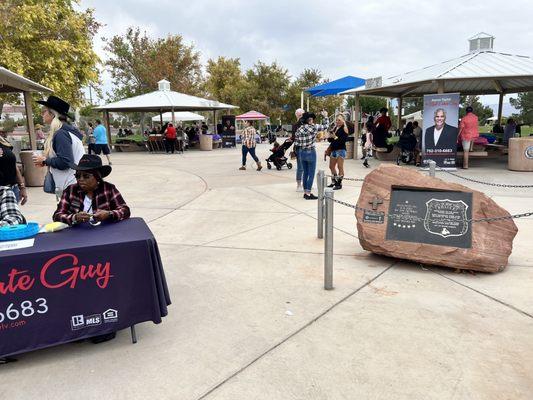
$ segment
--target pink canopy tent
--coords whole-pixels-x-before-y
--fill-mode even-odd
[[[242,121],[251,120],[255,121],[266,120],[270,118],[268,117],[263,114],[253,110],[250,111],[240,115],[236,116],[236,120]]]

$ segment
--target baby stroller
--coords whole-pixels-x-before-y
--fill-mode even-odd
[[[292,169],[293,164],[287,161],[289,160],[285,156],[285,152],[291,147],[293,143],[291,139],[286,139],[283,143],[276,148],[272,149],[272,155],[266,159],[268,169],[272,168],[271,162],[275,166],[277,170],[281,170],[284,164],[288,169]]]
[[[412,162],[415,163],[415,151],[417,144],[416,138],[413,134],[409,133],[403,133],[400,137],[399,142],[398,140],[397,146],[401,149],[397,158],[397,165],[400,165],[400,163],[409,164]]]

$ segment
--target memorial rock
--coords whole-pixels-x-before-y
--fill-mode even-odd
[[[512,244],[518,230],[512,219],[487,222],[471,222],[467,221],[487,218],[509,216],[509,213],[483,193],[458,184],[431,177],[411,169],[392,165],[382,165],[366,176],[357,205],[367,210],[356,212],[359,241],[364,249],[378,254],[425,264],[487,272],[498,272],[505,268],[512,250]]]

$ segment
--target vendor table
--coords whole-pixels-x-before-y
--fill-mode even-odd
[[[116,223],[109,223],[94,227],[87,223],[54,233],[36,235],[33,247],[0,252],[0,357],[16,354],[117,331],[148,320],[158,324],[166,314],[170,299],[156,240],[145,222],[139,218],[134,218]]]

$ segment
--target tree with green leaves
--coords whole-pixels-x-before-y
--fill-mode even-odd
[[[489,118],[493,116],[493,112],[492,108],[488,106],[484,106],[479,100],[479,96],[474,96],[473,95],[469,96],[461,97],[461,104],[462,106],[459,111],[459,118],[462,118],[466,113],[466,107],[470,105],[473,109],[473,113],[477,116],[480,123],[482,123]]]
[[[253,67],[247,71],[245,76],[246,84],[241,101],[240,107],[245,111],[252,109],[256,110],[270,117],[272,121],[277,121],[282,115],[288,88],[290,83],[288,71],[280,66],[275,62],[268,64],[259,61]]]
[[[374,115],[378,113],[380,109],[387,106],[387,99],[383,97],[371,96],[360,96],[359,102],[360,108],[361,113],[371,114]],[[347,102],[347,107],[350,108],[355,105],[355,97],[349,96]]]
[[[309,88],[329,82],[322,77],[322,73],[317,69],[304,69],[300,75],[290,84],[287,93],[285,104],[285,111],[283,117],[284,121],[293,122],[294,118],[294,111],[301,106],[301,92]],[[326,96],[324,97],[309,97],[309,102],[310,110],[316,112],[323,109],[327,110],[332,115],[336,109],[341,106],[344,101],[344,96]],[[305,108],[307,104],[307,94],[305,94],[304,107]]]
[[[533,125],[533,92],[527,92],[523,93],[519,93],[517,98],[510,98],[510,104],[514,107],[519,110],[519,116],[518,120],[522,123],[528,125]]]
[[[100,25],[95,19],[93,9],[80,10],[79,1],[63,0],[1,0],[0,5],[0,65],[12,71],[50,88],[55,94],[75,106],[83,104],[82,88],[91,85],[96,86],[99,82],[98,67],[99,59],[92,47],[92,41]],[[16,101],[19,97],[0,98],[0,105],[5,100]]]
[[[165,38],[154,39],[141,32],[140,28],[129,27],[125,35],[117,35],[110,39],[106,39],[105,50],[111,55],[105,63],[110,69],[114,89],[109,99],[116,100],[143,94],[157,90],[157,82],[166,78],[171,84],[171,90],[193,95],[201,95],[202,76],[199,54],[192,45],[185,44],[181,35],[170,35]]]
[[[213,98],[219,101],[234,105],[240,105],[247,90],[247,86],[244,75],[241,70],[240,59],[234,58],[218,57],[216,60],[210,59],[207,63],[206,71],[207,75],[204,86],[207,93]]]
[[[408,98],[404,98],[402,104],[403,110],[402,114],[404,115],[408,115],[415,112],[422,110],[424,109],[423,97],[410,97]]]

